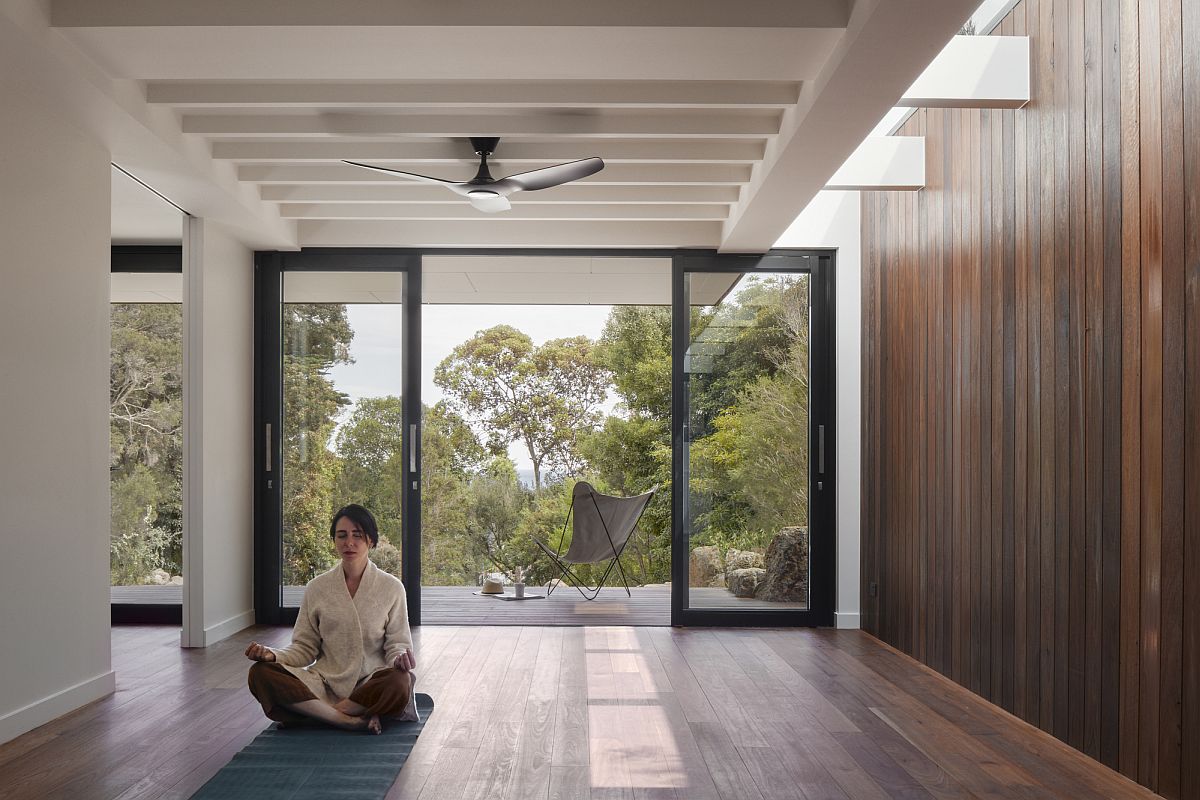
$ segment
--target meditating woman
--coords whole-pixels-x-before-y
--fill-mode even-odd
[[[287,724],[313,719],[345,729],[381,732],[381,717],[416,718],[413,690],[414,659],[403,583],[371,562],[368,554],[378,543],[378,528],[374,518],[364,507],[352,504],[339,509],[333,518],[330,533],[342,563],[308,582],[289,646],[277,650],[252,641],[244,653],[255,662],[249,672],[249,687],[269,718]]]

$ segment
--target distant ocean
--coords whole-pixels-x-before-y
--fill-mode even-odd
[[[519,481],[525,488],[532,489],[534,486],[534,473],[532,468],[518,468],[516,470]]]

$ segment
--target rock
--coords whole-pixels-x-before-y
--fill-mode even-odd
[[[757,599],[772,602],[808,602],[809,540],[807,528],[795,526],[782,528],[768,546],[765,561],[766,574],[756,594]]]
[[[731,548],[727,552],[725,556],[725,569],[726,575],[735,570],[751,568],[765,568],[765,560],[763,554],[753,551],[749,551],[739,550]]]
[[[169,581],[169,585],[175,585],[182,586],[184,581],[182,576],[172,576]]]
[[[727,573],[726,578],[729,591],[738,597],[755,597],[756,591],[766,575],[766,570],[762,568],[753,567],[733,570]]]
[[[148,583],[152,585],[165,585],[169,583],[171,577],[169,573],[159,568],[152,571],[147,580]]]
[[[689,585],[695,587],[724,586],[724,568],[722,564],[718,548],[714,546],[700,546],[692,550],[689,559]]]

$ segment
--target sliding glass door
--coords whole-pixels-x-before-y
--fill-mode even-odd
[[[833,506],[832,253],[816,252],[764,256],[687,256],[676,259],[673,364],[675,518],[673,621],[677,624],[831,624],[834,552]]]
[[[761,257],[678,251],[670,255],[670,309],[648,307],[645,292],[615,296],[603,330],[618,401],[588,417],[587,464],[571,462],[559,478],[599,480],[615,494],[633,494],[670,479],[669,503],[648,514],[632,556],[645,573],[631,588],[640,596],[669,592],[672,625],[828,625],[833,623],[835,526],[833,364],[833,252],[776,251]],[[512,538],[516,562],[528,572],[540,566],[518,546],[547,519],[561,527],[561,508],[527,503],[509,459],[501,458],[516,511],[488,529],[480,510],[457,490],[491,492],[497,479],[487,460],[503,456],[499,422],[463,400],[459,421],[444,402],[424,412],[431,428],[429,536],[422,536],[421,269],[429,269],[431,298],[462,305],[463,286],[479,288],[513,256],[506,252],[431,253],[378,249],[319,249],[288,253],[260,253],[257,259],[256,608],[260,624],[292,623],[306,582],[335,562],[328,538],[329,517],[342,503],[362,502],[379,516],[383,543],[375,559],[405,580],[412,623],[421,621],[422,551],[430,558],[427,582],[475,601],[471,584]],[[553,281],[577,283],[595,273],[597,290],[646,284],[646,263],[620,271],[617,256],[566,253],[528,289],[547,295]],[[452,370],[466,345],[494,334],[525,341],[512,325],[486,327],[477,297],[470,314],[451,327],[456,338],[438,358],[431,383],[456,398]],[[531,493],[553,499],[546,478],[535,471]],[[516,277],[493,282],[511,303]],[[479,474],[453,472],[473,452]],[[527,506],[543,516],[522,525],[519,511]],[[478,537],[480,560],[463,548]],[[453,269],[482,276],[454,281]],[[576,341],[559,333],[546,335],[556,343]],[[526,312],[520,324],[531,324],[540,311]],[[648,455],[633,459],[639,445]],[[667,274],[660,281],[664,303]]]
[[[370,508],[380,524],[380,543],[372,559],[416,588],[415,523],[420,483],[418,458],[419,388],[409,344],[420,322],[409,318],[410,294],[420,280],[411,258],[383,253],[345,253],[331,258],[319,252],[263,255],[259,258],[260,378],[265,381],[260,397],[260,530],[279,533],[258,537],[256,601],[260,621],[292,621],[308,581],[337,562],[329,537],[330,516],[339,506],[354,502]],[[410,609],[419,609],[419,594],[410,589]]]

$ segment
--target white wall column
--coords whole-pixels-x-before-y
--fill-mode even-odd
[[[48,114],[22,83],[24,71],[0,71],[0,108],[5,109],[0,131],[0,399],[0,541],[4,542],[0,565],[0,632],[3,678],[0,682],[0,743],[114,691],[115,677],[111,667],[109,609],[109,393],[110,331],[109,286],[110,168],[108,151],[99,142]]]
[[[184,610],[181,643],[183,647],[205,647],[253,624],[253,500],[252,496],[253,350],[253,252],[241,244],[219,223],[187,216],[184,227]]]
[[[826,191],[819,193],[777,242],[776,247],[803,248],[836,248],[835,355],[835,377],[837,489],[836,507],[837,529],[835,624],[838,628],[860,628],[861,389],[861,312],[862,293],[861,270],[861,207],[859,191]]]

